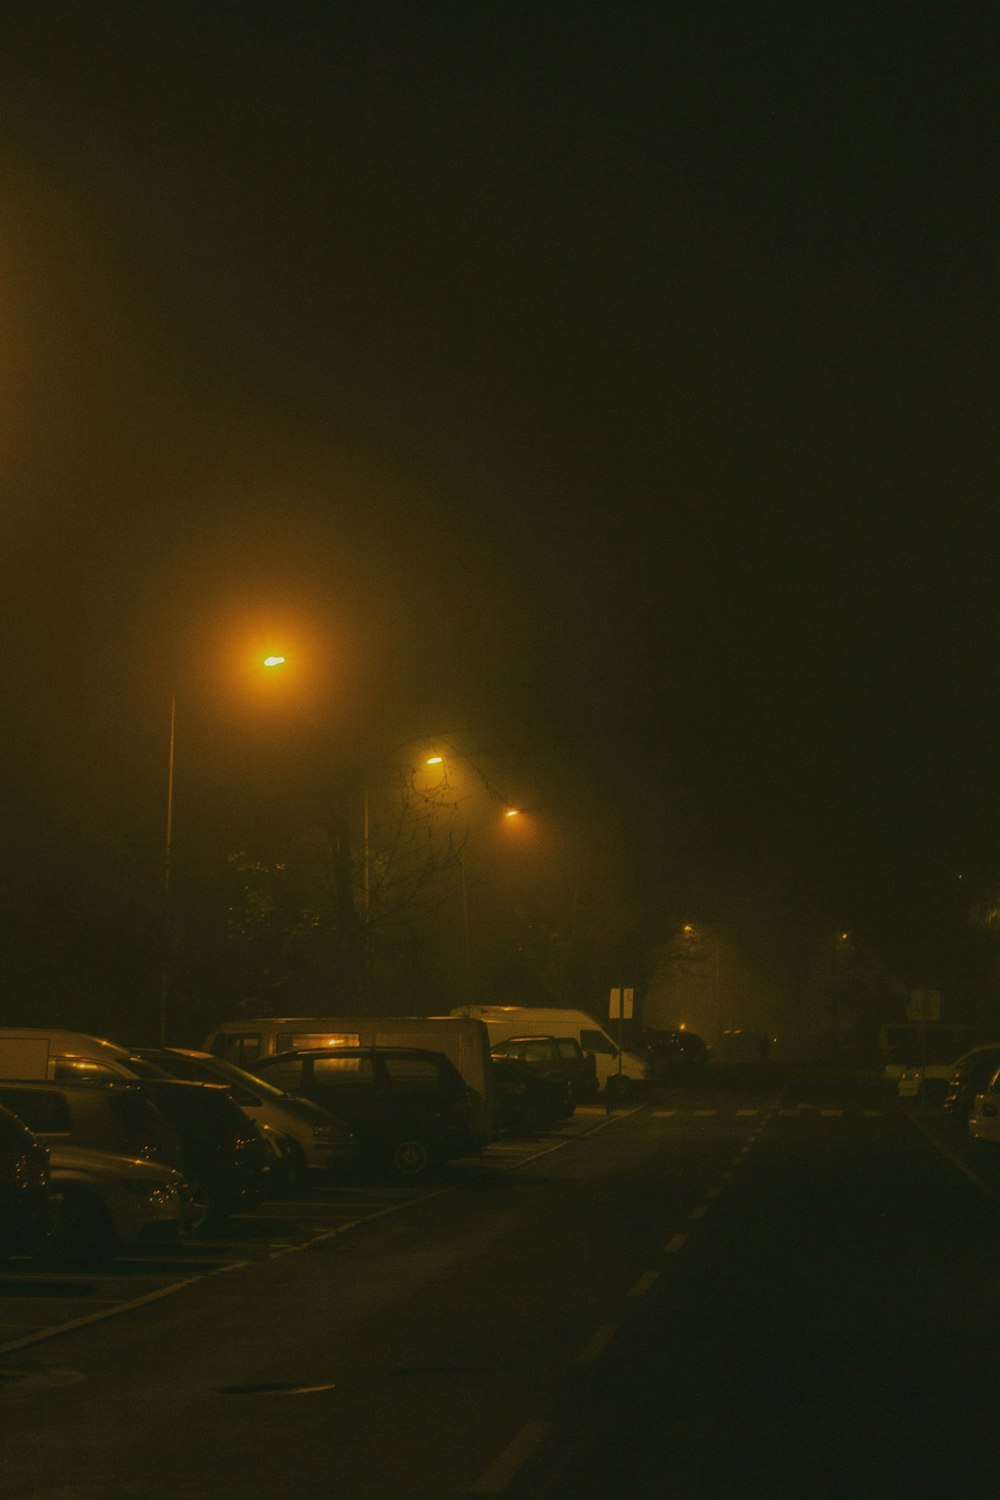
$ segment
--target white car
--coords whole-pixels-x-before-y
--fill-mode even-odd
[[[897,1080],[897,1096],[902,1099],[916,1099],[924,1106],[935,1108],[943,1107],[954,1076],[967,1066],[975,1064],[975,1060],[982,1054],[989,1055],[996,1048],[987,1045],[969,1049],[955,1060],[947,1063],[939,1060],[910,1065],[903,1068]]]
[[[149,1238],[177,1238],[188,1225],[189,1193],[182,1174],[166,1165],[80,1147],[52,1144],[49,1150],[51,1184],[58,1201],[58,1226],[51,1257],[59,1264],[83,1267],[97,1265]]]
[[[968,1130],[973,1139],[1000,1145],[1000,1070],[994,1074],[985,1092],[975,1094],[968,1120]]]

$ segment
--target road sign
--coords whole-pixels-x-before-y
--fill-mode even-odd
[[[609,1019],[632,1019],[634,1012],[634,990],[631,986],[626,988],[617,987],[610,989]]]

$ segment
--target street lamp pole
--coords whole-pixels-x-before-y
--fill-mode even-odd
[[[163,939],[164,945],[159,1015],[158,1034],[159,1046],[166,1046],[166,1029],[169,993],[169,954],[173,819],[176,711],[176,691],[171,694],[170,711],[164,861],[163,906]]]

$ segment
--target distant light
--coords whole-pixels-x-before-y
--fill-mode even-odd
[[[437,755],[427,758],[426,763],[428,765],[435,765],[443,763],[443,756]]]
[[[265,658],[263,664],[267,667],[274,667],[278,665],[284,664],[286,659],[283,656],[273,655]]]
[[[847,941],[849,937],[849,933],[846,931],[844,931],[839,934],[839,941],[843,942]]]
[[[508,808],[504,814],[505,818],[513,818],[519,816],[519,810],[515,808]]]
[[[694,930],[692,924],[686,923],[683,927],[684,934],[690,936]]]
[[[681,1032],[686,1030],[686,1022],[681,1021],[679,1024],[678,1028]]]

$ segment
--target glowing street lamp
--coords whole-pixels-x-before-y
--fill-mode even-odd
[[[278,655],[271,655],[263,659],[263,666],[271,668],[285,664],[286,660],[284,656]]]

